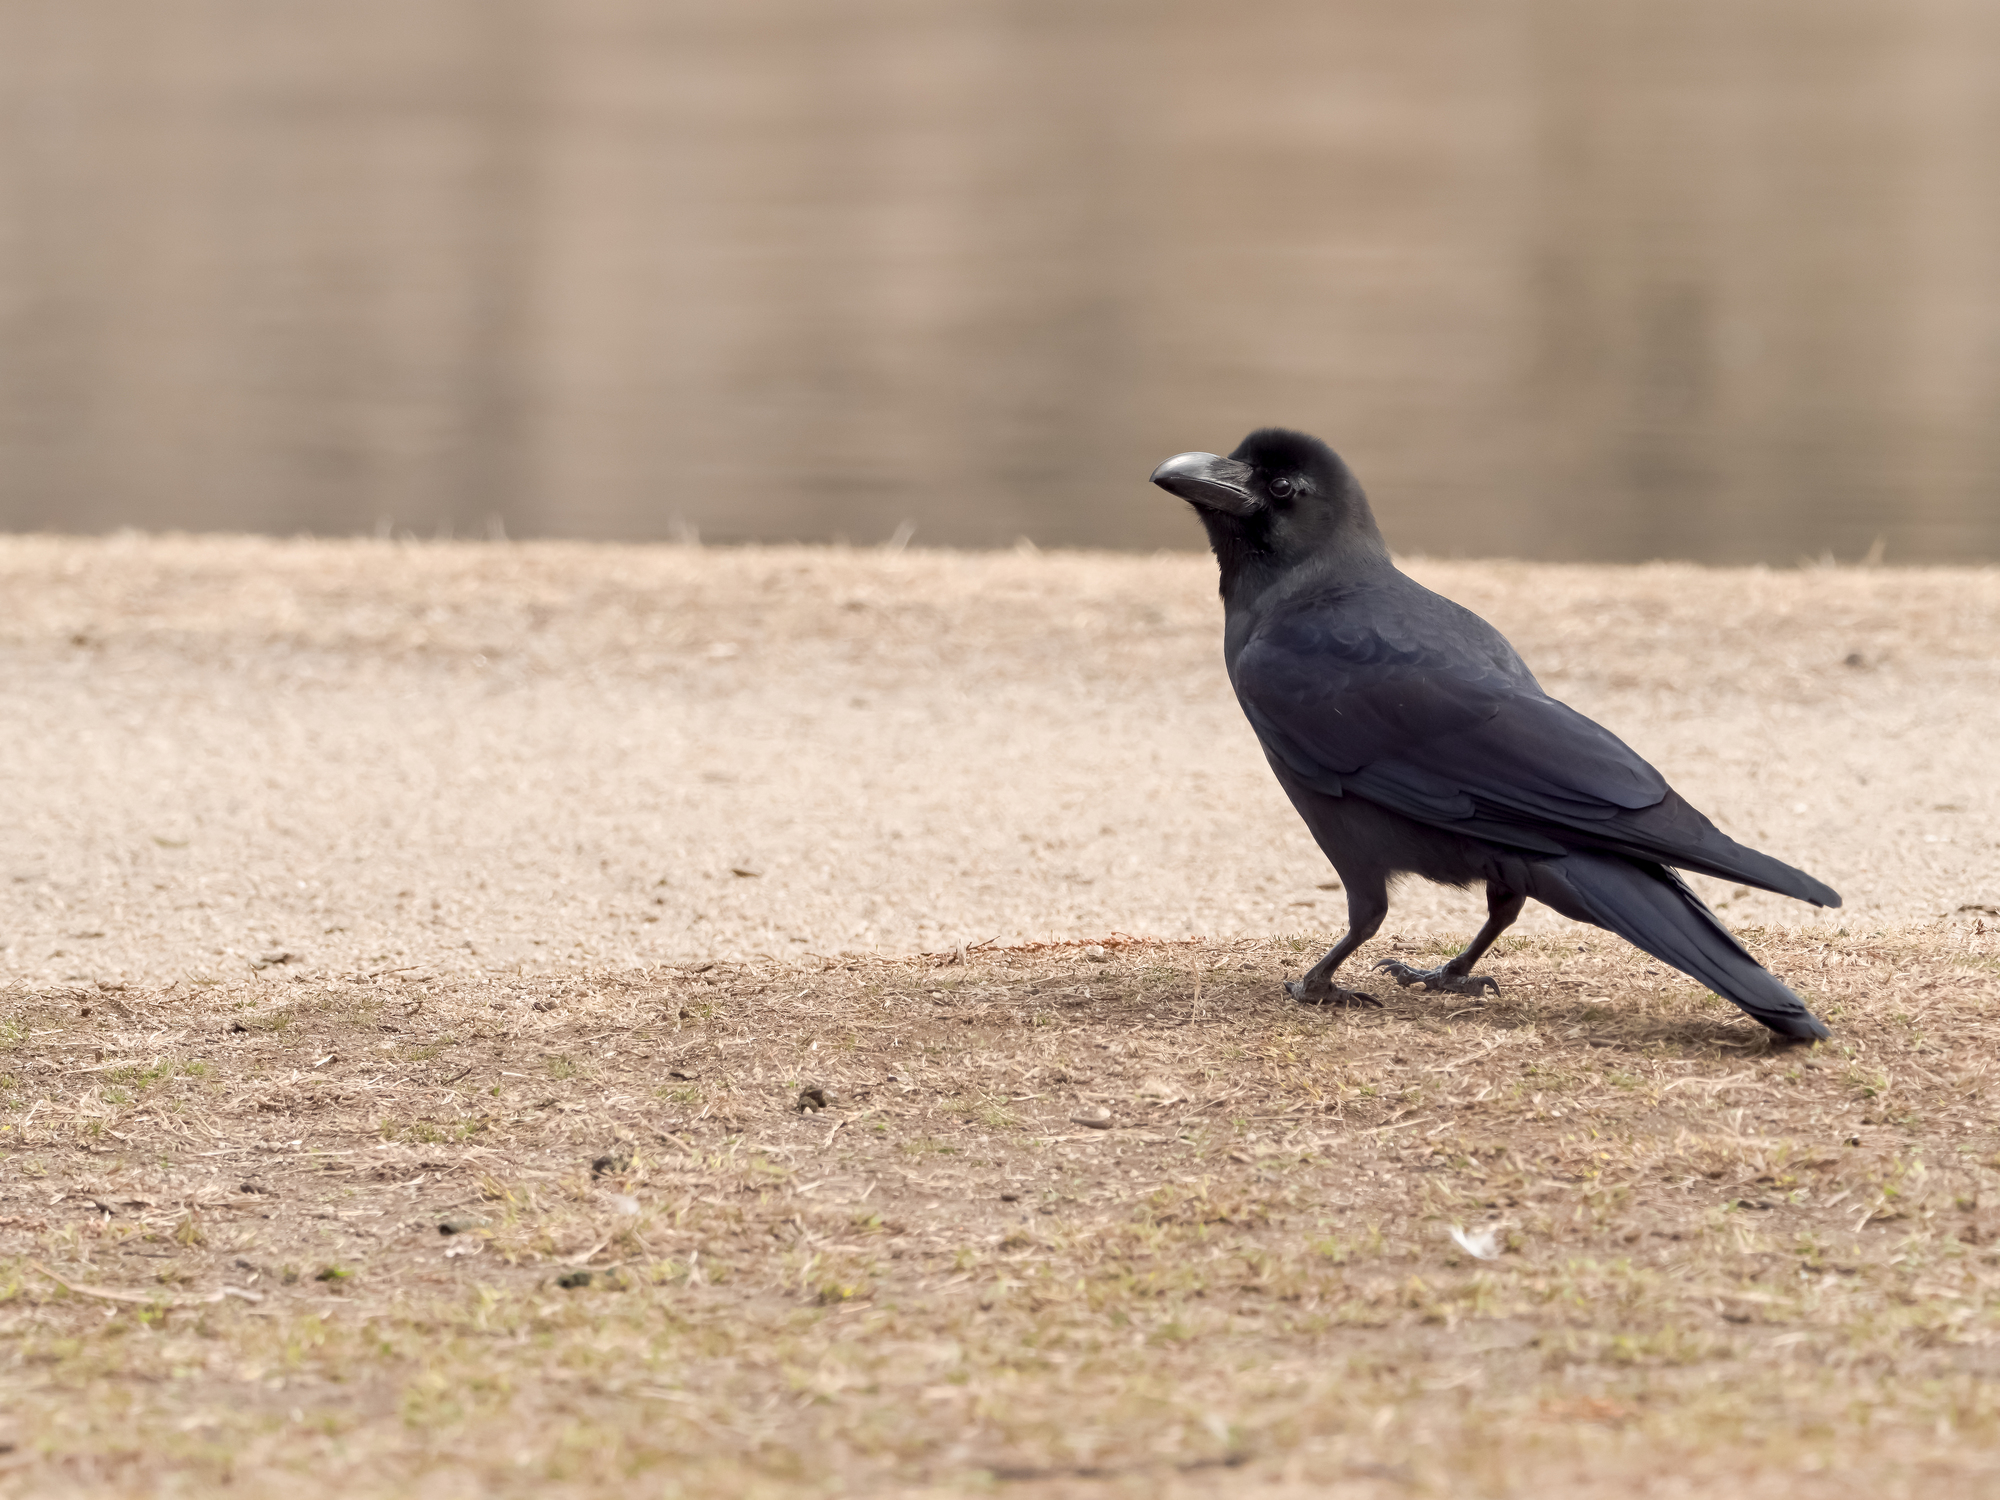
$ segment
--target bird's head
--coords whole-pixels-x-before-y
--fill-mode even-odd
[[[1250,433],[1227,458],[1204,452],[1181,453],[1158,466],[1151,482],[1193,504],[1221,565],[1223,596],[1230,599],[1245,585],[1259,590],[1272,579],[1304,572],[1332,579],[1388,561],[1388,553],[1363,491],[1345,463],[1320,439],[1284,429],[1266,428]]]

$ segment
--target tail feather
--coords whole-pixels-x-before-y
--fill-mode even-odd
[[[1830,1034],[1794,992],[1758,963],[1677,874],[1661,865],[1579,851],[1559,859],[1529,862],[1532,896],[1570,916],[1606,928],[1665,963],[1698,980],[1772,1030],[1787,1037],[1818,1040]]]

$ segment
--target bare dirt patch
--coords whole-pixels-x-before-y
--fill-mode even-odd
[[[1164,939],[1337,931],[1346,901],[1266,767],[1222,671],[1214,564],[1206,557],[328,542],[169,538],[0,538],[0,974],[43,983],[236,981],[279,952],[289,973],[423,966],[442,974],[601,972],[707,958],[917,950],[1122,932]],[[1505,629],[1552,692],[1619,732],[1728,832],[1827,881],[1870,930],[2000,903],[2000,570],[1623,568],[1417,561],[1412,573]],[[1422,886],[1399,894],[1390,922],[1408,934],[1463,934],[1485,916],[1480,896]],[[1733,924],[1810,925],[1817,914],[1784,898],[1696,878]],[[1533,906],[1525,930],[1554,934],[1566,924]]]
[[[476,979],[419,972],[92,993],[15,986],[0,1037],[6,1175],[0,1178],[0,1493],[448,1494],[1213,1493],[1625,1493],[1802,1494],[1985,1493],[2000,1481],[2000,1163],[1990,1107],[2000,946],[1978,915],[1916,932],[1745,935],[1836,1029],[1831,1045],[1780,1051],[1734,1011],[1611,939],[1511,938],[1493,960],[1503,995],[1483,1005],[1378,986],[1384,1012],[1319,1014],[1277,994],[1313,953],[1293,943],[1140,943]]]

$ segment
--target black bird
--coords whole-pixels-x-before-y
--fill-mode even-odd
[[[1836,908],[1839,894],[1803,872],[1730,839],[1672,790],[1658,771],[1608,731],[1546,694],[1509,643],[1480,617],[1408,579],[1393,563],[1364,493],[1344,462],[1319,439],[1279,428],[1252,432],[1229,457],[1185,452],[1159,466],[1151,481],[1194,505],[1219,561],[1229,679],[1279,781],[1348,891],[1348,932],[1289,992],[1306,1004],[1380,1004],[1331,982],[1337,967],[1383,923],[1390,878],[1411,873],[1454,886],[1484,882],[1490,916],[1468,947],[1427,972],[1390,959],[1376,965],[1401,984],[1472,994],[1498,986],[1472,968],[1533,896],[1569,918],[1606,928],[1722,995],[1781,1037],[1818,1040],[1829,1032],[1790,989],[1757,963],[1675,871],[1694,870]]]

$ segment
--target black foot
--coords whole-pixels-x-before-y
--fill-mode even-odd
[[[1469,996],[1476,996],[1489,991],[1497,997],[1500,992],[1496,981],[1484,974],[1453,975],[1443,966],[1430,970],[1418,970],[1396,959],[1385,959],[1373,965],[1376,969],[1384,971],[1401,986],[1420,985],[1427,990],[1442,991]]]
[[[1382,1008],[1382,1002],[1371,994],[1345,989],[1325,982],[1309,988],[1305,981],[1292,981],[1285,984],[1286,992],[1299,1003],[1311,1005],[1363,1008]]]

